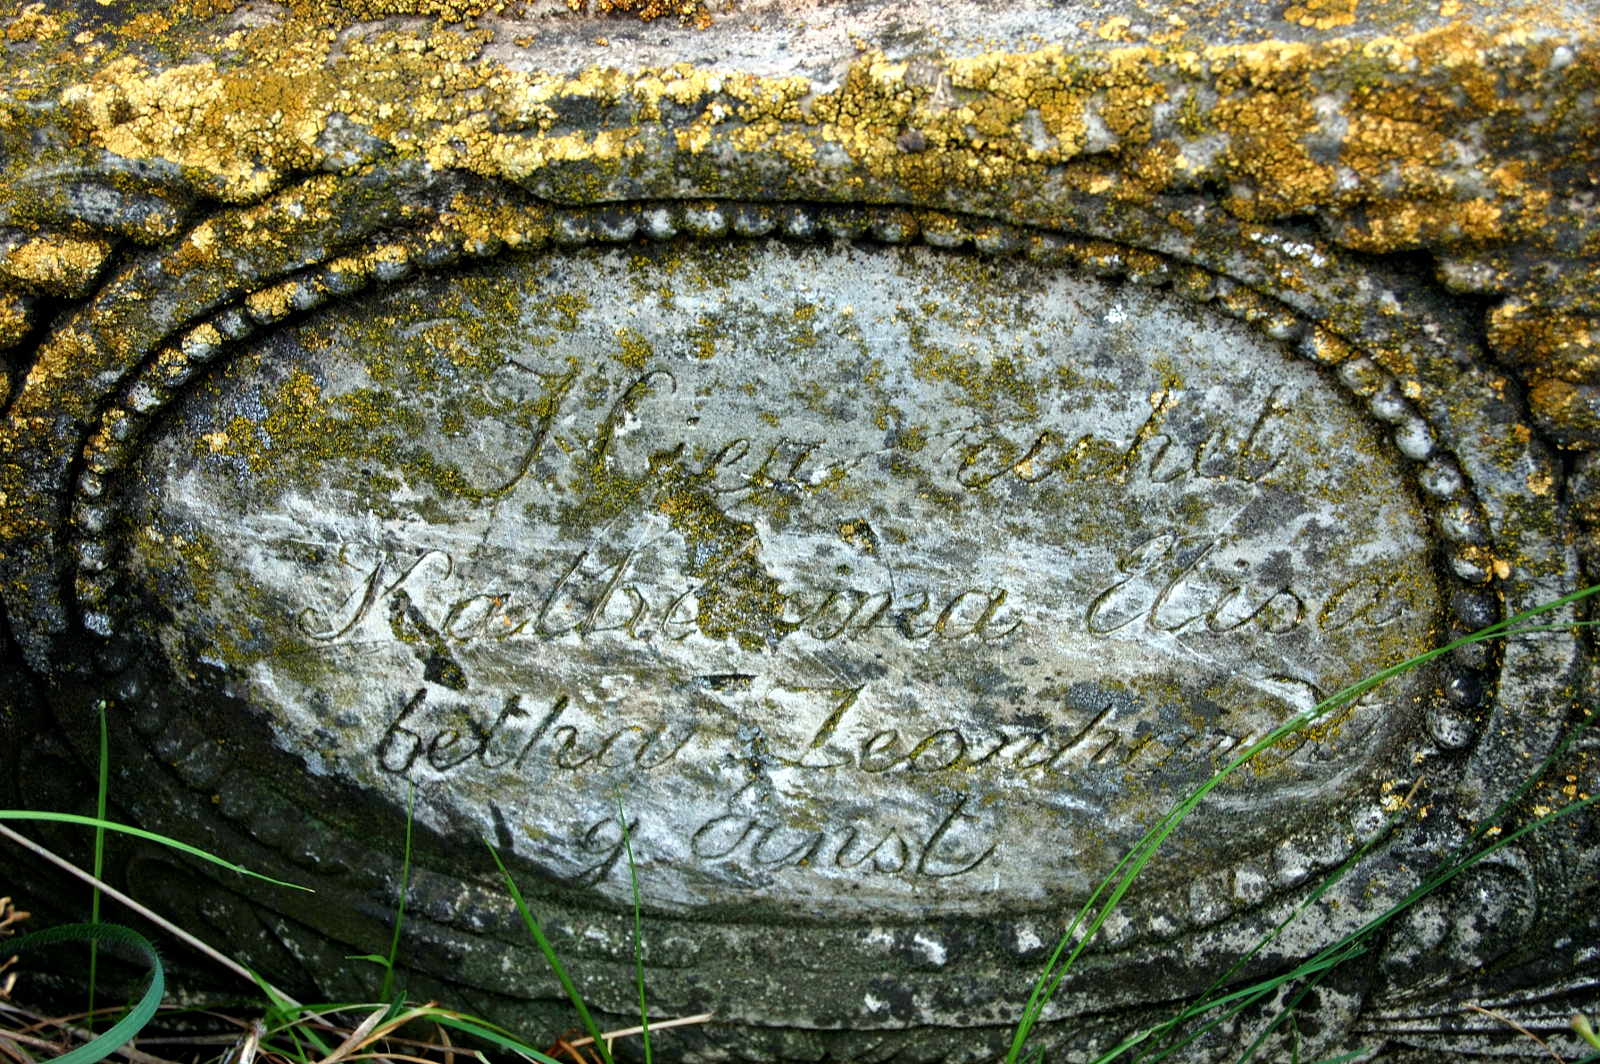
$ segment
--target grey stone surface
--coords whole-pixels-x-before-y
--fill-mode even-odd
[[[599,249],[404,286],[279,332],[215,373],[151,441],[127,507],[127,566],[174,614],[152,630],[178,675],[219,667],[310,768],[403,801],[414,781],[420,820],[444,834],[509,833],[514,853],[620,902],[628,893],[615,800],[619,786],[639,839],[644,896],[669,910],[728,905],[888,914],[1017,912],[1084,896],[1171,803],[1240,748],[1352,681],[1426,647],[1447,593],[1427,562],[1431,530],[1404,458],[1336,380],[1244,325],[1166,293],[1011,262],[982,262],[933,250],[768,243],[657,254]],[[1263,759],[1258,774],[1194,823],[1212,862],[1273,845],[1288,826],[1345,801],[1352,776],[1391,771],[1431,678],[1420,675]]]
[[[503,853],[602,1022],[625,1025],[637,1003],[630,898],[615,815],[620,792],[640,862],[647,992],[658,1016],[716,1010],[718,1023],[658,1040],[668,1059],[977,1061],[1001,1056],[1034,976],[1099,877],[1185,792],[1247,742],[1351,679],[1579,587],[1594,568],[1594,158],[1592,13],[1382,8],[1325,0],[1302,6],[774,5],[716,12],[708,31],[527,7],[462,26],[255,5],[174,25],[66,5],[7,23],[0,340],[8,354],[0,448],[0,792],[6,803],[86,811],[101,706],[113,733],[115,813],[318,891],[295,895],[129,844],[110,862],[116,882],[303,996],[370,998],[382,976],[351,958],[389,942],[412,795],[417,820],[400,954],[407,987],[550,1039],[572,1022],[562,991],[523,929],[482,842]],[[1170,1014],[1297,912],[1243,974],[1279,972],[1389,910],[1487,817],[1514,826],[1600,788],[1592,739],[1567,752],[1526,802],[1500,809],[1591,705],[1589,639],[1571,628],[1455,651],[1284,744],[1199,807],[1093,941],[1038,1031],[1053,1060],[1085,1060]],[[1600,1008],[1599,831],[1587,812],[1517,842],[1408,913],[1299,1005],[1299,1048],[1275,1035],[1261,1059],[1437,1061],[1543,1052],[1466,1001],[1501,1012],[1577,1056],[1567,1016]],[[1186,1059],[1234,1060],[1268,1022],[1261,1008],[1205,1036]],[[75,895],[1,854],[0,871],[70,919]],[[190,969],[186,994],[227,988]]]

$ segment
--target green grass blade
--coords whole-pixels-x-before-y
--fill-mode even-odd
[[[18,938],[8,943],[8,950],[20,952],[26,949],[68,941],[113,941],[132,946],[143,955],[151,970],[150,985],[133,1009],[109,1029],[86,1044],[53,1059],[55,1064],[95,1064],[128,1043],[147,1025],[158,1009],[164,994],[164,969],[154,945],[134,930],[114,924],[77,924],[59,926]]]
[[[1390,921],[1406,911],[1423,898],[1493,853],[1512,844],[1522,836],[1553,821],[1577,812],[1600,801],[1600,794],[1588,799],[1577,801],[1527,824],[1491,845],[1424,878],[1423,882],[1403,899],[1339,941],[1327,947],[1289,973],[1218,999],[1211,1007],[1249,997],[1241,1005],[1218,1017],[1180,1042],[1149,1059],[1154,1062],[1176,1051],[1211,1028],[1228,1019],[1283,984],[1319,971],[1324,972],[1364,952],[1364,942],[1379,932]]]
[[[1154,1030],[1150,1038],[1158,1044],[1182,1024],[1214,1007],[1215,1003],[1213,996],[1220,987],[1227,984],[1234,974],[1274,941],[1297,919],[1313,906],[1357,864],[1376,849],[1389,834],[1410,806],[1403,805],[1392,812],[1380,831],[1364,845],[1358,848],[1313,890],[1295,909],[1213,981],[1194,1003],[1188,1005],[1172,1018]]]
[[[107,817],[108,768],[109,754],[105,703],[101,701],[97,705],[99,720],[99,751],[97,817],[103,822]],[[97,979],[98,940],[91,939],[88,988],[88,1014],[85,1020],[85,1028],[91,1032],[94,1028]],[[102,825],[95,828],[93,874],[96,880],[102,880],[105,829]],[[99,924],[101,890],[96,886],[92,893],[90,924]]]
[[[1592,710],[1585,710],[1585,717],[1575,725],[1516,791],[1502,802],[1490,816],[1482,820],[1452,854],[1453,859],[1461,856],[1474,843],[1485,837],[1511,809],[1516,803],[1521,800],[1594,722],[1595,716]]]
[[[1333,709],[1357,697],[1392,675],[1397,675],[1402,667],[1398,666],[1346,688],[1276,729],[1235,757],[1234,761],[1178,803],[1146,833],[1099,885],[1083,911],[1087,911],[1102,892],[1114,883],[1109,898],[1089,924],[1084,935],[1057,972],[1054,964],[1080,922],[1076,918],[1058,946],[1044,975],[1036,985],[1014,1037],[1007,1064],[1015,1060],[1028,1033],[1057,987],[1079,955],[1114,909],[1133,882],[1167,837],[1215,787],[1259,753]],[[1425,656],[1403,664],[1414,668]]]
[[[639,888],[630,835],[619,787],[617,795],[619,818],[628,864],[634,904],[635,926],[634,931],[637,975],[640,1006],[640,1021],[645,1064],[651,1064],[652,1060],[642,959],[642,920]]]
[[[283,1027],[279,1033],[287,1033],[293,1042],[295,1056],[304,1064],[310,1064],[300,1039],[302,1034],[323,1057],[330,1055],[334,1049],[312,1029],[298,1019],[294,1019]]]
[[[389,1001],[403,918],[408,887],[411,854],[415,781],[409,784],[405,844],[400,891],[395,924],[386,966],[385,975],[380,994],[381,1001]]]
[[[1230,1008],[1177,1042],[1150,1056],[1140,1057],[1151,1064],[1165,1058],[1262,999],[1284,984],[1316,973],[1285,1010],[1242,1056],[1238,1064],[1245,1064],[1282,1019],[1292,1014],[1294,1005],[1334,967],[1365,952],[1364,942],[1421,899],[1490,854],[1542,825],[1599,800],[1597,796],[1554,812],[1527,825],[1482,851],[1465,857],[1454,855],[1431,874],[1403,900],[1361,928],[1328,947],[1292,971],[1223,996],[1186,1007],[1174,1021],[1169,1021],[1159,1029],[1163,1037],[1178,1023],[1231,1004]],[[1096,1064],[1102,1064],[1131,1047],[1130,1043],[1098,1059]],[[1578,726],[1563,745],[1588,724],[1587,719]],[[1548,766],[1542,766],[1530,778],[1537,780]],[[1303,904],[1290,916],[1291,920],[1307,907]],[[1272,937],[1286,925],[1286,921],[1267,937]],[[1318,889],[1319,895],[1329,884]]]
[[[285,1000],[257,973],[248,966],[244,966],[267,1000],[270,1006],[264,1021],[268,1028],[276,1032],[287,1031],[295,1042],[295,1054],[304,1063],[304,1053],[294,1032],[301,1015],[307,1012],[327,1011],[330,1006],[296,1006]],[[326,1056],[333,1051],[308,1027],[305,1032],[309,1040]]]
[[[284,1000],[283,1007],[291,1010],[290,1022],[300,1022],[300,1019],[313,1016],[323,1018],[342,1012],[360,1012],[364,1019],[375,1007],[375,1003],[366,1001],[340,1002],[329,1002],[296,1006]]]
[[[1600,801],[1600,794],[1572,802],[1530,822],[1462,860],[1445,865],[1426,876],[1420,885],[1402,899],[1343,940],[1321,951],[1319,957],[1346,943],[1372,935],[1395,917],[1406,911],[1424,897],[1443,886],[1489,856],[1513,844],[1523,836],[1550,823],[1581,811]]]
[[[1062,953],[1072,941],[1074,933],[1091,911],[1096,901],[1112,884],[1127,865],[1136,859],[1139,852],[1177,812],[1175,808],[1168,812],[1118,863],[1096,888],[1074,918],[1048,960],[1044,971],[1035,983],[1007,1055],[1007,1064],[1013,1064],[1020,1059],[1026,1037],[1060,980],[1060,976],[1056,976],[1056,968]],[[1082,938],[1079,948],[1093,935],[1093,927]],[[1069,967],[1079,952],[1076,948],[1065,963]],[[1108,910],[1103,912],[1101,921],[1110,914]]]
[[[1234,1016],[1283,984],[1319,972],[1324,974],[1332,968],[1365,952],[1364,942],[1423,898],[1496,851],[1512,844],[1522,836],[1548,823],[1600,801],[1600,794],[1587,799],[1575,802],[1533,821],[1482,850],[1463,859],[1447,863],[1424,879],[1422,883],[1399,902],[1341,940],[1328,946],[1290,972],[1229,994],[1208,1003],[1195,1013],[1203,1013],[1234,1002],[1241,1002],[1171,1046],[1146,1059],[1153,1064],[1188,1044],[1212,1028]],[[1254,1047],[1240,1061],[1247,1060]]]
[[[249,966],[244,966],[267,1000],[269,1005],[265,1022],[269,1030],[292,1023],[297,1011],[279,996],[272,986]]]
[[[1333,1058],[1329,1058],[1316,1063],[1318,1064],[1343,1064],[1371,1052],[1371,1047],[1365,1047]]]
[[[1217,1010],[1223,1010],[1176,1042],[1150,1055],[1141,1056],[1139,1060],[1152,1064],[1170,1057],[1207,1033],[1263,1000],[1287,983],[1310,976],[1319,979],[1333,968],[1366,952],[1364,947],[1355,946],[1331,956],[1315,958],[1299,965],[1291,971],[1231,992],[1210,1002],[1194,1015]],[[1097,1058],[1094,1064],[1103,1064],[1133,1045],[1129,1042],[1113,1053]],[[1157,1029],[1153,1029],[1135,1041],[1141,1042]]]
[[[1331,965],[1307,981],[1294,995],[1283,1009],[1256,1038],[1239,1059],[1237,1064],[1248,1064],[1268,1038],[1286,1019],[1292,1019],[1299,1004],[1333,969]],[[1295,1055],[1298,1056],[1298,1031],[1296,1027]]]
[[[1149,1028],[1130,1037],[1103,1055],[1094,1059],[1093,1064],[1107,1064],[1138,1047],[1148,1039],[1154,1032],[1156,1028]],[[1042,1047],[1034,1052],[1036,1056],[1042,1056]]]
[[[290,1037],[294,1047],[293,1051],[296,1059],[302,1064],[310,1064],[301,1044],[296,1026],[291,1025],[286,1030]],[[305,1033],[315,1041],[316,1040],[313,1033],[308,1028]],[[324,1050],[324,1056],[330,1055],[331,1050]]]
[[[71,824],[101,828],[164,845],[240,874],[280,886],[313,893],[311,888],[273,878],[218,857],[198,848],[163,835],[97,817],[29,810],[0,810],[0,821],[39,821]]]
[[[605,1064],[613,1064],[610,1052],[580,995],[562,967],[557,956],[527,906],[509,871],[505,868],[493,846],[485,839],[485,843],[496,865],[504,877],[519,912],[577,1011],[585,1028],[594,1042],[595,1049]]]
[[[1264,750],[1395,677],[1466,645],[1546,631],[1564,631],[1596,624],[1592,621],[1574,621],[1557,624],[1530,625],[1528,621],[1600,592],[1600,585],[1584,588],[1502,620],[1483,629],[1389,667],[1344,688],[1279,727],[1241,752],[1224,768],[1174,806],[1106,876],[1062,938],[1027,1002],[1006,1058],[1006,1064],[1018,1064],[1026,1039],[1061,981],[1164,841],[1209,793]],[[1057,961],[1101,893],[1113,883],[1109,896],[1088,925],[1083,936],[1057,970]]]
[[[541,1064],[562,1064],[549,1056],[506,1031],[486,1023],[465,1018],[455,1014],[430,1012],[428,1016],[429,1021],[464,1032],[530,1058]]]

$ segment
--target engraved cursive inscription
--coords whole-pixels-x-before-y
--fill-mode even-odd
[[[685,249],[561,252],[405,285],[303,317],[227,364],[153,435],[128,499],[128,597],[165,603],[139,620],[178,676],[222,676],[307,767],[403,802],[415,787],[417,818],[439,834],[490,835],[550,879],[630,899],[616,799],[622,789],[642,888],[663,908],[761,904],[802,911],[840,897],[891,916],[1053,904],[1104,875],[1195,780],[1353,679],[1431,646],[1440,606],[1426,522],[1384,435],[1321,373],[1234,322],[1137,286],[922,253],[749,243],[701,256]],[[1424,690],[1399,684],[1274,747],[1199,815],[1208,853],[1263,844],[1332,803],[1396,749]]]

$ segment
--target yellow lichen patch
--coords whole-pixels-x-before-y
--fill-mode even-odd
[[[620,328],[615,332],[620,350],[612,353],[612,357],[624,366],[636,372],[642,371],[649,360],[654,357],[654,346],[643,336],[634,329]]]
[[[308,13],[326,10],[329,14],[368,20],[400,16],[435,18],[448,22],[459,22],[501,12],[506,6],[505,0],[341,0],[336,5],[325,0],[298,0],[297,6]]]
[[[1230,171],[1247,182],[1236,188],[1228,209],[1248,221],[1273,216],[1296,205],[1326,201],[1333,187],[1334,168],[1313,158],[1305,144],[1320,128],[1313,106],[1309,78],[1315,57],[1309,45],[1268,41],[1260,45],[1207,49],[1206,57],[1215,72],[1215,88],[1222,97],[1212,111],[1212,121],[1230,140],[1227,156]]]
[[[45,3],[35,2],[24,6],[20,14],[7,25],[5,32],[6,40],[16,42],[43,40],[59,35],[62,29],[60,20],[54,15],[47,13]]]
[[[386,245],[371,252],[366,258],[369,266],[380,266],[386,264],[404,264],[410,259],[410,252],[402,245]]]
[[[1483,199],[1473,199],[1462,202],[1422,203],[1411,201],[1372,204],[1367,207],[1364,225],[1350,227],[1341,233],[1342,243],[1355,250],[1381,253],[1430,245],[1447,246],[1463,243],[1487,243],[1499,233],[1502,209]]]
[[[214,348],[225,342],[223,335],[211,323],[203,323],[191,331],[189,335],[193,342]]]
[[[273,320],[283,317],[289,312],[296,283],[289,281],[250,293],[246,298],[245,303],[252,315],[262,320]]]
[[[1094,88],[1080,82],[1081,71],[1060,46],[1053,46],[1017,57],[997,52],[954,61],[949,66],[949,76],[954,88],[978,91],[985,97],[957,109],[946,109],[942,116],[955,132],[968,123],[995,143],[983,146],[999,149],[1004,140],[1016,139],[1019,132],[1027,136],[1026,126],[1018,128],[1032,110],[1036,112],[1046,148],[1038,157],[1068,158],[1083,146],[1088,130],[1085,108]],[[1114,83],[1132,74],[1137,75],[1132,65],[1123,64],[1107,89],[1118,87]],[[1132,49],[1134,53],[1145,54],[1145,49]],[[1052,151],[1047,141],[1057,141]]]
[[[137,61],[129,58],[112,63],[91,80],[68,88],[62,100],[94,130],[94,139],[108,151],[133,158],[164,158],[216,174],[232,199],[254,199],[273,188],[285,167],[309,167],[320,161],[313,145],[324,126],[330,109],[318,103],[321,65],[302,55],[303,63],[288,62],[274,70],[258,68],[224,72],[211,63],[188,64],[141,78]]]
[[[1441,175],[1439,166],[1450,129],[1478,115],[1464,113],[1428,92],[1357,89],[1346,108],[1350,126],[1341,148],[1341,160],[1362,177],[1373,181],[1392,172],[1410,189],[1449,192],[1448,180]]]
[[[1107,41],[1119,42],[1127,40],[1129,36],[1128,30],[1133,22],[1130,18],[1123,16],[1119,16],[1108,19],[1095,28],[1096,35]]]
[[[1095,79],[1098,87],[1103,86],[1107,101],[1100,114],[1108,129],[1119,138],[1140,142],[1148,139],[1155,106],[1169,99],[1166,86],[1151,75],[1159,66],[1160,53],[1151,48],[1125,48],[1107,53],[1107,70]]]
[[[1225,209],[1252,223],[1330,207],[1360,223],[1338,229],[1347,245],[1381,253],[1442,241],[1484,243],[1539,230],[1560,206],[1518,162],[1520,148],[1492,138],[1479,148],[1453,139],[1469,123],[1514,114],[1533,83],[1496,49],[1512,48],[1465,22],[1405,37],[1161,49],[1144,46],[1037,49],[905,62],[863,50],[835,89],[821,91],[803,76],[773,78],[680,65],[627,72],[597,67],[566,75],[516,70],[484,58],[488,31],[386,31],[337,37],[331,23],[290,22],[227,35],[226,59],[158,69],[126,54],[80,79],[59,97],[87,141],[125,158],[169,160],[209,179],[224,200],[250,201],[331,160],[352,174],[384,153],[516,183],[557,181],[549,194],[578,203],[619,194],[619,181],[647,196],[688,194],[673,173],[674,155],[707,181],[696,194],[721,195],[752,180],[781,182],[812,172],[823,153],[845,155],[831,179],[842,189],[881,188],[885,197],[919,207],[977,194],[1006,209],[1051,182],[1119,204],[1147,204],[1163,193],[1210,183],[1230,190]],[[514,225],[462,219],[459,225],[516,244]],[[1574,93],[1596,64],[1581,47],[1567,66]],[[1155,115],[1176,104],[1171,126],[1158,138]],[[340,136],[371,144],[358,151],[340,146]]]
[[[601,14],[617,13],[632,14],[641,21],[650,21],[657,18],[675,16],[684,25],[692,25],[701,29],[709,28],[711,21],[710,14],[702,0],[595,0],[595,10]],[[566,0],[567,7],[573,11],[586,11],[590,0]]]
[[[215,245],[215,226],[209,221],[196,227],[189,236],[189,241],[197,251],[203,254],[209,253]]]
[[[229,14],[238,6],[236,0],[186,0],[174,7],[174,13],[181,22],[183,19],[202,20]]]
[[[26,400],[28,393],[48,396],[52,390],[48,386],[51,382],[68,378],[72,364],[95,354],[96,350],[93,340],[70,327],[56,331],[40,349],[39,356],[28,374],[19,403]]]
[[[1321,326],[1317,326],[1312,329],[1308,347],[1312,357],[1325,364],[1334,365],[1345,361],[1356,356],[1357,352],[1351,345],[1333,333]]]
[[[0,256],[0,274],[38,291],[53,295],[75,296],[81,294],[93,283],[110,252],[110,245],[103,240],[63,234],[45,234],[36,237]]]
[[[1356,18],[1357,0],[1305,0],[1287,8],[1284,14],[1285,19],[1305,27],[1323,31],[1354,24]]]
[[[498,242],[512,248],[543,243],[549,232],[548,209],[531,205],[516,206],[502,202],[488,202],[462,193],[453,199],[448,210],[441,215],[441,226],[460,237],[471,249],[486,248]]]
[[[1600,320],[1572,313],[1540,310],[1513,298],[1495,308],[1489,316],[1489,339],[1497,349],[1516,353],[1533,376],[1560,379],[1575,383],[1591,379],[1600,371],[1600,344],[1595,343],[1600,331]]]
[[[1122,168],[1122,180],[1115,193],[1117,199],[1124,202],[1144,204],[1153,201],[1156,195],[1171,185],[1175,176],[1186,164],[1180,148],[1171,141],[1163,141],[1130,154]]]
[[[146,11],[138,14],[123,27],[122,32],[125,36],[135,39],[148,39],[156,37],[170,29],[174,23],[159,11]]]
[[[22,340],[32,323],[32,317],[25,302],[15,297],[0,299],[0,348],[12,347]]]
[[[1563,431],[1589,435],[1600,432],[1600,419],[1594,399],[1596,381],[1600,379],[1600,317],[1540,308],[1520,299],[1508,299],[1489,314],[1488,331],[1491,345],[1520,364],[1527,382],[1529,405],[1540,422],[1560,427]]]
[[[1548,423],[1556,424],[1569,431],[1590,434],[1600,431],[1600,421],[1590,389],[1567,381],[1555,379],[1539,379],[1530,383],[1528,387],[1529,404],[1537,418]]]

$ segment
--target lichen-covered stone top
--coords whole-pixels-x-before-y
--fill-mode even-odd
[[[389,154],[510,181],[552,200],[583,203],[644,196],[799,196],[941,206],[1045,224],[1112,225],[1175,251],[1216,240],[1293,287],[1293,270],[1235,236],[1314,216],[1334,243],[1368,253],[1436,253],[1449,284],[1462,290],[1509,295],[1490,323],[1494,341],[1528,369],[1535,412],[1565,445],[1588,447],[1598,436],[1589,349],[1594,307],[1597,52],[1595,14],[1581,5],[1400,4],[1329,0],[1287,6],[1130,3],[1083,7],[884,5],[839,10],[780,5],[733,7],[682,20],[584,16],[548,5],[477,7],[407,2],[335,7],[307,4],[31,5],[12,8],[3,67],[12,234],[0,271],[17,293],[82,291],[112,250],[104,232],[73,232],[95,218],[92,206],[58,202],[45,175],[107,153],[126,162],[124,196],[153,182],[169,193],[248,203],[316,169],[352,171]],[[153,206],[114,223],[115,237],[144,243],[169,238],[183,210]],[[1211,188],[1227,224],[1187,215],[1183,197]],[[11,336],[26,328],[27,309],[13,302]]]

